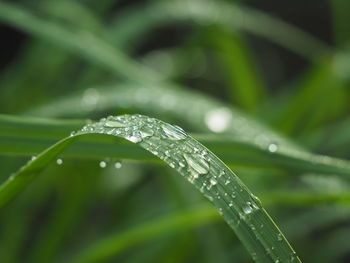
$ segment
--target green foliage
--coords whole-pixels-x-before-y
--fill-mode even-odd
[[[97,1],[20,1],[0,1],[0,21],[11,30],[26,33],[16,53],[0,73],[0,183],[0,262],[10,263],[23,262],[233,262],[300,262],[299,257],[306,262],[346,262],[349,258],[348,227],[350,195],[349,130],[349,82],[350,62],[347,1],[334,0],[330,3],[333,46],[280,19],[252,7],[250,1],[151,1],[132,4],[107,0]],[[289,59],[302,61],[302,68],[289,63]],[[297,71],[291,78],[284,71]]]

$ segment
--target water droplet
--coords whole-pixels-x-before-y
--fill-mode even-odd
[[[164,124],[161,126],[163,130],[167,137],[171,140],[182,140],[186,138],[187,136],[187,135],[182,129],[177,126],[175,126],[168,124]]]
[[[187,154],[185,154],[183,155],[189,166],[191,168],[197,173],[200,174],[207,174],[209,171],[209,165],[200,155],[196,154],[191,154],[193,155]]]
[[[208,128],[213,131],[216,132],[222,132],[226,130],[232,118],[232,116],[231,111],[227,108],[219,108],[209,111],[205,116],[205,122]]]
[[[114,128],[120,128],[127,127],[128,125],[119,121],[115,120],[107,120],[104,124],[104,126]]]
[[[31,158],[31,162],[32,161],[36,159],[36,156],[32,156]]]
[[[99,165],[101,168],[105,168],[107,165],[108,164],[104,161],[101,161],[99,164]]]
[[[253,210],[251,206],[250,202],[246,202],[248,203],[244,206],[243,207],[243,212],[248,215],[249,213],[250,215],[253,211]]]
[[[278,148],[277,144],[271,143],[270,145],[269,143],[268,150],[269,152],[273,153],[277,151],[278,149]]]
[[[141,142],[142,140],[141,136],[132,135],[130,136],[125,136],[125,139],[129,140],[130,142],[137,143]]]
[[[232,207],[233,206],[233,202],[230,202],[229,205],[229,207]]]
[[[215,178],[211,178],[210,181],[211,186],[212,185],[216,185],[217,184],[217,180]]]
[[[151,127],[143,126],[139,131],[142,139],[153,136],[154,134],[154,133],[153,129],[149,128]]]
[[[280,232],[277,236],[278,241],[282,241],[283,239],[283,237],[281,233]]]
[[[56,160],[56,162],[58,165],[62,165],[63,164],[63,160],[59,158]]]
[[[121,162],[115,162],[115,164],[114,165],[116,169],[120,169],[122,166]],[[101,167],[101,164],[100,165]]]
[[[231,181],[230,180],[226,180],[225,183],[225,185],[227,185],[231,183]]]

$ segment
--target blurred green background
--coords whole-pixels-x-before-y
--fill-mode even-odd
[[[349,85],[350,81],[350,4],[349,0],[291,1],[261,1],[253,0],[225,1],[175,0],[171,1],[65,0],[19,0],[0,2],[0,113],[22,116],[51,117],[70,119],[96,119],[109,115],[128,113],[148,114],[180,125],[190,132],[197,132],[195,119],[190,126],[187,117],[176,116],[166,109],[173,99],[161,97],[162,91],[175,84],[187,91],[178,95],[201,99],[203,94],[238,110],[238,114],[262,123],[304,149],[316,153],[347,159],[350,155]],[[234,234],[199,193],[166,167],[145,161],[120,160],[107,157],[103,159],[65,158],[53,164],[14,201],[0,212],[0,262],[72,262],[75,256],[85,252],[106,238],[116,238],[112,243],[122,245],[104,262],[253,262]],[[270,213],[305,262],[350,262],[350,230],[349,183],[335,174],[309,173],[296,169],[292,170],[268,165],[264,168],[248,163],[237,163],[232,168],[249,187],[260,197]],[[38,152],[8,155],[1,151],[0,162],[0,180],[4,180]],[[138,87],[159,86],[159,93],[138,93]],[[120,99],[113,104],[104,103],[107,90]],[[193,112],[192,103],[177,105]],[[159,100],[159,106],[149,106],[146,101]],[[125,83],[137,87],[128,89]],[[215,127],[206,132],[216,132]]]

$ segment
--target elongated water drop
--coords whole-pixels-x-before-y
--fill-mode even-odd
[[[137,143],[141,142],[142,140],[141,136],[138,136],[134,134],[134,135],[129,136],[125,136],[125,139],[129,140],[130,142]]]
[[[127,127],[127,124],[121,122],[116,120],[107,120],[104,125],[104,126],[108,127],[117,128]]]
[[[173,140],[182,140],[186,138],[187,136],[187,135],[180,127],[171,125],[169,124],[163,124],[161,127],[168,139]]]
[[[194,154],[192,155],[188,154],[184,154],[184,157],[188,164],[190,168],[191,168],[197,173],[203,175],[203,174],[207,174],[209,171],[209,165],[207,161],[202,158],[199,154]]]

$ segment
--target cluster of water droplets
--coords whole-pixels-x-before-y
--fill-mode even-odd
[[[196,147],[192,145],[184,143],[176,143],[185,140],[189,137],[184,130],[178,126],[165,123],[155,119],[140,115],[123,115],[115,117],[111,116],[102,119],[96,123],[86,125],[81,131],[72,134],[97,133],[110,134],[125,138],[131,142],[140,144],[144,148],[168,163],[169,166],[178,170],[186,175],[187,179],[193,183],[197,179],[202,175],[208,174],[210,167],[210,159],[206,150],[201,151]],[[214,177],[207,182],[208,186],[213,186],[218,183]],[[100,166],[103,168],[107,166],[106,161],[101,161]]]
[[[260,208],[255,199],[250,197],[246,190],[243,193],[244,186],[241,186],[240,193],[236,193],[234,189],[239,182],[235,182],[231,188],[230,184],[238,178],[233,177],[230,173],[219,167],[212,164],[212,158],[207,150],[194,140],[189,140],[188,136],[182,128],[155,119],[140,115],[123,115],[114,117],[112,116],[102,119],[96,123],[87,125],[77,134],[88,133],[99,133],[115,135],[126,139],[133,143],[137,143],[147,150],[166,162],[171,167],[179,171],[187,180],[196,185],[205,196],[212,201],[226,199],[230,208],[234,208],[234,200],[238,194],[241,198],[241,203],[247,204],[239,212],[241,220]],[[101,160],[100,165],[101,169],[107,167],[107,162]],[[218,190],[222,188],[233,189],[229,194],[223,191]]]

